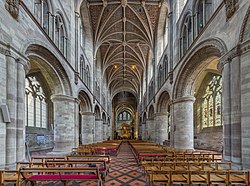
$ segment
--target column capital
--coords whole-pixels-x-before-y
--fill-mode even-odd
[[[72,97],[73,96],[59,94],[55,94],[51,96],[51,98],[52,102],[59,101],[64,101],[75,102],[76,100],[76,98]]]
[[[240,44],[238,44],[227,53],[219,59],[219,63],[218,63],[217,67],[222,73],[225,64],[230,63],[232,60],[234,58],[241,55],[242,53],[242,45]],[[250,44],[246,45],[249,46],[249,45]],[[246,48],[248,47],[243,47]]]
[[[10,53],[10,49],[2,45],[0,45],[0,54],[6,55],[10,56],[11,54]]]
[[[184,102],[194,102],[195,101],[195,97],[191,95],[183,97],[181,97],[177,98],[170,103],[170,105],[173,104]]]
[[[30,69],[30,62],[21,58],[17,58],[16,61],[16,63],[23,65],[26,75]]]

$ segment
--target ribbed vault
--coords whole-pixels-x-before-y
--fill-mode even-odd
[[[141,84],[146,67],[152,52],[153,46],[154,48],[155,34],[157,27],[162,0],[88,0],[90,20],[92,24],[95,58],[97,54],[101,54],[101,58],[103,74],[103,79],[107,79],[107,84],[112,94],[118,89],[124,89],[122,90],[130,89],[134,92],[139,93]]]

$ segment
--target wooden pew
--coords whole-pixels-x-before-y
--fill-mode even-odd
[[[58,168],[20,168],[18,176],[18,180],[21,180],[21,182],[18,182],[18,186],[22,185],[26,185],[29,181],[33,186],[36,182],[41,181],[58,181],[62,182],[65,186],[67,181],[75,181],[92,180],[97,181],[99,186],[103,185],[102,184],[102,180],[99,172],[98,167],[81,167],[83,168],[76,167],[72,168],[68,167],[66,168],[62,168],[56,167]]]
[[[78,167],[98,167],[99,170],[102,176],[102,179],[105,180],[105,176],[106,176],[108,172],[108,168],[105,160],[48,160],[45,162],[45,166],[48,167],[69,167],[73,168]]]
[[[110,166],[110,162],[111,160],[109,155],[84,155],[86,156],[77,155],[75,156],[69,155],[65,157],[67,161],[68,160],[105,160],[106,162],[106,164],[109,171]]]
[[[60,156],[62,157],[56,156],[32,156],[31,158],[31,162],[45,162],[47,160],[64,160],[67,158],[64,156]]]
[[[240,170],[236,171],[227,170],[219,171],[188,171],[190,170],[184,171],[177,170],[165,171],[161,171],[157,170],[159,171],[151,171],[148,176],[149,178],[149,185],[154,185],[154,183],[162,183],[170,185],[177,184],[184,184],[192,186],[190,185],[198,184],[211,185],[222,184],[227,186],[232,185],[244,185],[248,186],[250,182],[249,177],[249,171],[244,171]]]
[[[18,182],[18,170],[0,170],[0,185],[2,186],[9,183],[16,184],[17,186]]]

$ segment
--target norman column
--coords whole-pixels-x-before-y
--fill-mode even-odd
[[[81,130],[82,137],[81,135],[82,140],[82,144],[90,144],[94,142],[94,138],[93,133],[94,125],[93,125],[95,118],[94,119],[94,114],[91,112],[81,112],[80,115],[81,113],[82,121],[81,125],[82,132]]]
[[[174,138],[172,140],[173,146],[174,148],[181,149],[194,149],[194,134],[193,113],[193,105],[195,98],[192,96],[188,96],[184,97],[178,98],[177,99],[173,101],[173,106],[172,104],[173,110],[173,130],[172,128],[173,135],[170,135]]]
[[[67,153],[71,152],[72,148],[75,147],[74,141],[75,135],[75,114],[77,113],[75,110],[75,98],[70,96],[64,95],[52,95],[51,98],[52,101],[54,106],[54,140],[55,146],[52,152],[52,154],[61,153],[59,154],[63,153],[67,154]]]
[[[17,64],[17,128],[16,145],[17,143],[16,150],[16,160],[19,161],[23,161],[25,158],[25,76],[29,68],[29,62],[22,59],[18,59],[16,60]]]

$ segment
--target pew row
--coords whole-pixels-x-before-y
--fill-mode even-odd
[[[31,185],[35,185],[36,182],[43,181],[55,181],[62,182],[63,185],[67,185],[67,181],[79,181],[88,180],[97,181],[98,185],[100,186],[102,185],[102,181],[100,173],[98,167],[73,167],[75,168],[69,167],[56,167],[50,168],[52,167],[46,168],[29,168],[23,167],[19,169],[18,180],[20,180],[20,182],[18,182],[18,186],[25,186],[30,181]]]

